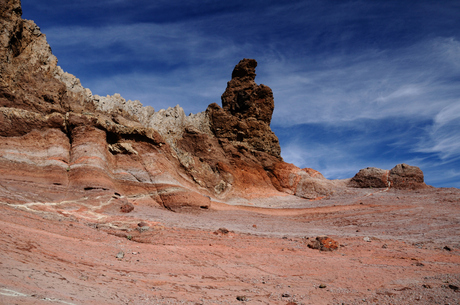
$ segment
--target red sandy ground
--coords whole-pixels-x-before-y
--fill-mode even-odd
[[[214,203],[212,209],[191,213],[175,213],[159,208],[136,206],[134,211],[125,215],[113,211],[109,217],[93,221],[75,215],[68,216],[57,213],[30,211],[21,207],[0,204],[0,304],[460,304],[460,219],[460,189],[429,189],[411,192],[391,190],[384,192],[374,190],[348,189],[323,200],[295,204],[293,208],[274,209],[230,206]],[[308,243],[318,235],[327,235],[341,244],[337,251],[323,252],[308,248]],[[140,221],[144,222],[150,227],[137,228]],[[115,257],[121,252],[125,253],[122,258]]]

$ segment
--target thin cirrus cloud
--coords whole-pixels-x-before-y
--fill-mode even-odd
[[[25,18],[37,19],[62,67],[80,78],[83,85],[99,95],[119,93],[127,99],[136,99],[158,110],[180,104],[187,113],[204,111],[208,104],[219,101],[235,64],[242,58],[255,58],[259,63],[256,81],[272,87],[275,98],[275,110],[271,126],[280,139],[283,159],[302,167],[313,167],[329,178],[349,178],[362,167],[374,166],[388,169],[403,162],[419,166],[424,170],[427,182],[440,186],[460,186],[460,138],[459,114],[460,94],[460,6],[453,1],[282,1],[235,1],[215,2],[189,1],[185,3],[177,1],[95,1],[66,2],[51,0],[37,1],[22,0]]]
[[[109,26],[100,28],[86,27],[52,28],[47,31],[48,37],[52,37],[52,46],[64,53],[62,57],[71,56],[75,62],[80,63],[80,68],[75,64],[76,69],[83,73],[74,73],[78,76],[98,67],[93,74],[82,78],[83,85],[90,88],[94,94],[102,95],[120,93],[127,99],[138,99],[145,105],[150,105],[157,109],[165,108],[179,104],[188,112],[197,112],[204,111],[207,105],[213,102],[218,102],[231,73],[233,63],[225,63],[226,69],[221,67],[227,58],[232,56],[236,48],[219,38],[203,37],[181,25],[162,26],[154,24],[137,24],[128,26]],[[80,55],[73,55],[68,50],[76,49],[89,53],[88,57]]]
[[[454,57],[445,57],[446,52],[458,47],[459,41],[448,39],[436,39],[422,42],[404,49],[378,51],[366,50],[359,54],[343,56],[335,55],[335,59],[327,58],[314,66],[302,64],[301,59],[291,59],[289,64],[281,63],[272,66],[272,76],[270,81],[278,100],[287,101],[299,111],[292,113],[289,108],[281,108],[275,115],[275,123],[283,125],[309,123],[320,123],[338,124],[342,122],[365,118],[381,119],[387,117],[419,117],[423,119],[434,116],[445,107],[456,103],[460,92],[459,81],[445,81],[450,78],[454,79],[460,75],[460,68],[453,68],[457,63]],[[275,71],[282,71],[286,75],[277,76]],[[327,60],[333,63],[328,64]]]
[[[339,55],[332,66],[305,67],[305,71],[298,71],[299,64],[288,70],[280,83],[273,80],[275,97],[290,106],[278,108],[273,121],[274,125],[289,127],[298,134],[295,138],[284,137],[283,156],[285,160],[303,166],[314,167],[322,172],[327,178],[344,178],[353,176],[360,168],[371,166],[389,169],[398,163],[407,163],[419,166],[424,170],[427,183],[439,186],[460,186],[460,108],[460,96],[458,55],[455,51],[460,45],[458,40],[450,38],[433,38],[402,49],[381,51],[369,50],[351,57]],[[331,132],[315,136],[317,125],[328,126],[329,130],[344,128],[346,133]],[[367,120],[380,123],[370,125]]]
[[[442,161],[448,163],[460,159],[460,97],[456,103],[445,107],[434,117],[434,121],[432,125],[427,127],[425,138],[419,142],[416,151],[420,152],[437,154]]]

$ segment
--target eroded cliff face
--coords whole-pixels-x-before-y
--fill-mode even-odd
[[[255,84],[256,60],[244,59],[235,68],[227,88],[222,97],[222,107],[212,103],[203,113],[186,116],[180,106],[156,112],[152,107],[143,107],[139,101],[127,101],[118,94],[105,97],[93,95],[90,90],[82,87],[78,79],[62,70],[46,41],[46,37],[32,21],[22,20],[20,0],[9,0],[1,4],[1,42],[0,126],[0,201],[12,204],[19,204],[38,209],[57,209],[63,213],[85,212],[89,216],[102,212],[129,212],[135,206],[156,205],[175,211],[209,208],[212,200],[240,203],[267,197],[296,195],[306,198],[316,198],[329,192],[328,181],[320,175],[313,175],[281,160],[279,141],[269,127],[274,107],[273,93],[269,87]]]
[[[152,107],[143,107],[139,101],[127,101],[118,94],[101,98],[82,87],[78,79],[62,70],[39,28],[32,21],[22,20],[20,0],[9,0],[0,2],[0,202],[25,206],[30,209],[53,210],[65,214],[82,213],[88,217],[104,217],[102,213],[128,212],[143,206],[159,206],[174,211],[208,209],[215,200],[238,204],[243,204],[274,197],[315,199],[324,197],[334,191],[336,185],[314,170],[304,169],[283,162],[277,136],[269,129],[274,106],[273,94],[269,87],[255,84],[256,60],[244,59],[237,64],[222,98],[222,107],[212,103],[204,112],[187,116],[180,106],[156,112]]]

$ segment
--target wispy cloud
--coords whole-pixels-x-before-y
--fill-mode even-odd
[[[272,87],[275,98],[275,110],[272,125],[280,138],[284,159],[302,167],[314,167],[330,177],[350,177],[362,167],[373,166],[389,168],[400,162],[412,162],[433,175],[439,175],[438,167],[446,169],[460,167],[460,115],[460,24],[458,4],[451,1],[390,2],[386,1],[265,1],[263,6],[257,1],[187,1],[111,1],[81,1],[77,3],[51,0],[39,3],[23,1],[23,8],[32,7],[28,14],[45,21],[42,28],[64,69],[80,78],[83,85],[100,95],[119,93],[127,99],[136,99],[158,110],[179,104],[188,112],[202,112],[211,102],[219,102],[234,65],[242,58],[255,58],[259,63],[256,81]],[[456,171],[451,171],[450,179],[460,181]]]
[[[379,119],[387,117],[405,117],[426,119],[433,116],[443,108],[456,103],[460,92],[460,71],[454,50],[460,46],[457,40],[435,38],[403,49],[378,51],[374,50],[365,50],[352,55],[334,55],[315,64],[304,64],[301,59],[293,59],[272,63],[267,80],[272,85],[278,102],[274,120],[274,124],[293,125],[305,123],[317,123],[340,124],[344,122],[365,118]],[[291,110],[293,106],[296,110],[293,114]],[[285,103],[291,107],[283,107]]]
[[[427,153],[435,153],[442,161],[452,162],[460,159],[460,98],[456,104],[449,105],[442,109],[434,118],[433,124],[427,127],[427,131],[422,140],[418,144],[415,151]]]
[[[216,37],[208,37],[204,36],[185,24],[164,24],[142,23],[141,24],[119,25],[97,27],[79,26],[53,28],[47,29],[47,34],[51,39],[51,43],[53,47],[69,50],[76,47],[83,51],[90,50],[92,57],[81,58],[81,60],[93,62],[119,62],[132,60],[137,62],[148,61],[160,61],[170,64],[186,63],[205,59],[212,61],[216,58],[225,57],[227,52],[232,52],[233,46],[223,39]]]

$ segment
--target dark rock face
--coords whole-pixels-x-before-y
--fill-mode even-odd
[[[222,108],[215,103],[210,105],[207,110],[211,123],[211,129],[217,138],[221,138],[243,143],[247,144],[249,149],[267,153],[279,159],[281,151],[278,139],[274,133],[270,130],[270,124],[274,108],[274,100],[272,90],[268,87],[264,85],[257,85],[255,82],[255,69],[258,63],[253,59],[243,59],[235,67],[232,74],[232,79],[228,82],[226,90],[221,97],[222,103]]]
[[[426,187],[422,170],[418,167],[405,164],[398,164],[392,170],[387,170],[371,167],[365,169],[361,169],[350,181],[348,185],[352,187],[363,188],[381,188],[392,187],[398,189],[417,189]]]
[[[84,107],[80,104],[88,100],[82,87],[80,92],[67,90],[64,82],[59,79],[67,76],[57,65],[57,58],[52,54],[45,35],[41,33],[40,28],[31,21],[21,19],[22,12],[20,0],[8,0],[1,3],[0,9],[1,13],[0,24],[0,71],[0,107],[11,107],[29,110],[44,114],[50,114],[54,112],[64,113],[72,109],[78,112]]]
[[[228,83],[226,90],[221,97],[223,109],[240,119],[254,118],[265,123],[270,124],[274,108],[274,102],[272,90],[268,87],[262,84],[258,86],[255,82],[256,75],[255,70],[257,63],[255,59],[242,59],[235,67],[232,74],[232,78]]]

